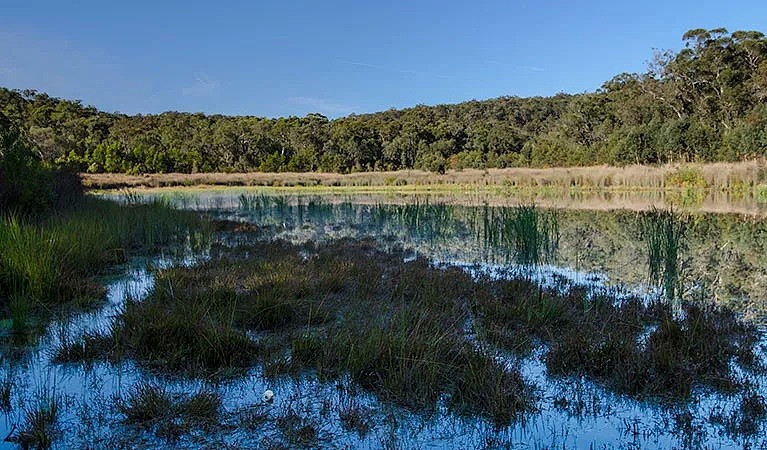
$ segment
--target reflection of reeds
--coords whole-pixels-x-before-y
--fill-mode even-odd
[[[679,256],[680,249],[686,228],[686,222],[679,217],[671,210],[660,210],[654,209],[645,216],[643,223],[643,230],[647,247],[648,259],[648,269],[651,282],[656,283],[662,286],[667,300],[671,301],[675,298],[679,285],[680,277]]]
[[[481,219],[475,218],[472,222],[475,229],[475,236],[484,246],[486,254],[496,250],[502,250],[508,256],[512,256],[518,264],[535,266],[551,260],[555,257],[559,244],[559,228],[557,214],[553,212],[543,212],[533,204],[521,205],[511,208],[493,208],[487,205],[480,210]]]
[[[517,263],[529,265],[538,265],[551,258],[558,248],[559,234],[558,223],[556,213],[544,214],[534,205],[520,205],[515,208],[510,219],[513,233],[515,255]]]

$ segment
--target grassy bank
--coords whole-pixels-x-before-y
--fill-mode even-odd
[[[543,188],[601,190],[673,190],[696,189],[741,192],[761,192],[767,190],[767,162],[760,160],[738,163],[720,163],[650,166],[641,165],[620,167],[604,166],[539,169],[526,168],[449,170],[444,174],[415,170],[387,172],[363,172],[347,174],[321,173],[263,173],[259,172],[245,173],[150,174],[144,175],[106,174],[82,174],[85,186],[92,189],[114,189],[136,187],[154,187],[212,185],[241,186],[368,187],[441,186]]]
[[[0,306],[4,316],[11,318],[14,328],[24,322],[26,314],[39,305],[88,302],[102,296],[102,287],[93,279],[109,267],[125,261],[131,255],[149,254],[171,243],[188,242],[193,245],[204,241],[207,232],[203,220],[194,213],[178,211],[161,202],[138,205],[119,205],[113,202],[85,196],[68,206],[37,217],[7,213],[0,218]]]
[[[122,205],[85,195],[79,178],[72,174],[54,170],[40,162],[37,150],[24,133],[16,129],[3,127],[0,131],[0,314],[3,318],[2,327],[7,329],[9,322],[15,330],[22,327],[29,312],[41,305],[66,304],[99,298],[102,289],[94,280],[94,276],[103,273],[107,267],[125,261],[128,256],[138,253],[150,253],[162,246],[183,241],[195,243],[205,235],[204,221],[194,213],[175,210],[168,203],[157,201],[148,204]]]

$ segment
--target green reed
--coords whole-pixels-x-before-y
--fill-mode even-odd
[[[140,204],[123,205],[95,198],[86,198],[64,211],[39,220],[10,215],[0,218],[0,294],[7,298],[21,299],[31,302],[62,302],[94,294],[93,283],[87,281],[93,276],[103,272],[105,267],[125,260],[128,255],[151,251],[172,243],[182,243],[195,247],[206,242],[209,233],[203,220],[193,213],[174,210],[162,201]]]
[[[680,280],[680,268],[679,259],[686,229],[686,221],[671,210],[661,210],[653,209],[644,218],[642,224],[648,258],[648,274],[651,282],[661,285],[667,301],[671,301],[678,295]]]

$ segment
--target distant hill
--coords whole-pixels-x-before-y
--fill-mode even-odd
[[[319,114],[275,119],[173,112],[156,115],[129,115],[101,112],[78,101],[59,99],[35,91],[0,89],[1,128],[10,121],[24,130],[47,162],[81,171],[139,173],[234,171],[316,171],[341,172],[419,168],[439,172],[449,169],[498,167],[651,164],[681,161],[733,161],[767,155],[767,40],[761,32],[694,29],[683,35],[684,48],[679,52],[657,52],[645,74],[619,74],[593,93],[526,98],[506,97],[448,105],[424,106],[344,117],[332,121]]]

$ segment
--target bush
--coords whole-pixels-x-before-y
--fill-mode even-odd
[[[31,146],[22,133],[13,128],[0,129],[0,211],[16,210],[24,213],[37,212],[47,209],[54,201],[52,173],[42,167]]]

